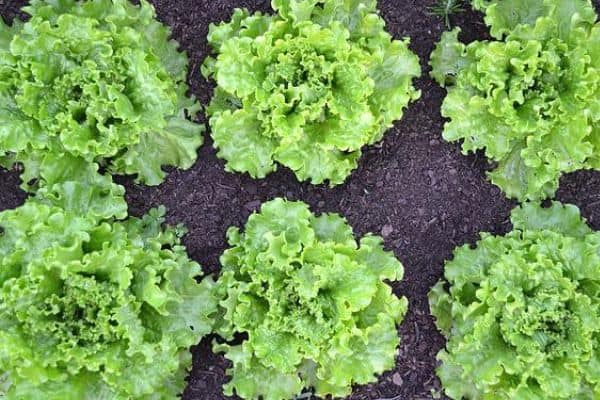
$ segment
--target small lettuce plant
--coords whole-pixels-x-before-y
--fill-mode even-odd
[[[393,296],[391,288],[386,282],[400,280],[404,270],[394,255],[383,250],[381,237],[367,235],[358,242],[354,239],[352,230],[343,218],[336,214],[313,215],[306,204],[276,199],[263,205],[260,212],[250,216],[243,232],[233,226],[228,232],[230,247],[221,257],[222,273],[216,285],[216,297],[220,300],[215,331],[228,341],[242,333],[248,338],[239,344],[215,344],[215,350],[224,353],[234,366],[228,372],[233,378],[224,388],[227,395],[236,394],[245,399],[288,400],[300,394],[304,388],[313,388],[317,396],[347,396],[353,384],[364,384],[376,380],[376,375],[394,366],[399,340],[396,328],[407,310],[407,299]]]
[[[227,171],[248,172],[253,178],[262,178],[276,169],[276,162],[294,171],[299,180],[319,184],[327,181],[332,185],[341,184],[356,166],[363,146],[373,144],[381,140],[385,131],[403,115],[403,109],[421,94],[412,86],[412,79],[420,75],[419,59],[408,49],[408,41],[396,41],[384,30],[385,22],[377,13],[376,0],[272,0],[275,15],[251,14],[246,9],[236,9],[230,22],[210,26],[208,40],[216,55],[207,59],[203,67],[203,75],[216,81],[214,97],[208,109],[212,137],[219,157],[225,159]]]
[[[439,328],[448,340],[447,347],[437,355],[441,365],[437,371],[448,396],[455,400],[484,399],[504,400],[523,399],[566,400],[590,400],[600,398],[600,235],[588,227],[576,207],[555,202],[548,209],[529,203],[512,211],[513,230],[504,236],[483,235],[474,247],[466,245],[457,249],[445,268],[446,281],[439,282],[430,293],[430,306]]]
[[[11,27],[0,22],[0,146],[0,165],[10,169],[16,162],[22,165],[24,188],[32,191],[42,187],[58,196],[65,196],[64,182],[78,182],[79,189],[92,186],[107,196],[118,197],[121,190],[107,177],[99,176],[99,170],[117,174],[137,174],[137,181],[151,185],[158,185],[165,176],[161,166],[190,167],[196,158],[196,150],[202,141],[202,127],[186,119],[194,116],[201,106],[193,99],[186,97],[187,56],[177,51],[177,43],[169,40],[170,30],[156,20],[153,7],[144,0],[137,6],[127,0],[47,1],[33,0],[23,10],[31,16],[28,22],[15,21]]]
[[[448,119],[442,136],[449,141],[461,141],[464,153],[483,149],[488,158],[495,162],[495,168],[490,174],[492,182],[501,188],[510,198],[537,200],[554,196],[562,174],[582,169],[600,169],[600,131],[598,126],[600,112],[600,29],[594,9],[589,0],[517,0],[491,1],[473,0],[473,6],[486,12],[485,20],[495,41],[477,41],[465,46],[458,39],[459,29],[444,33],[431,58],[432,76],[449,91],[442,107],[442,115]]]
[[[189,348],[212,329],[211,315],[217,307],[212,295],[213,282],[207,278],[199,285],[193,277],[202,274],[199,265],[189,259],[177,236],[182,232],[171,227],[161,228],[163,210],[154,210],[142,219],[130,218],[125,221],[102,220],[30,200],[20,207],[0,214],[0,398],[8,400],[39,399],[51,400],[114,399],[170,400],[183,390],[188,368],[192,365]]]

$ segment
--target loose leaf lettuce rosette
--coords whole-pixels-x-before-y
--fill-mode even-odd
[[[228,237],[231,247],[220,257],[223,268],[216,287],[216,297],[220,300],[215,331],[228,341],[242,333],[248,337],[240,344],[215,344],[215,351],[224,352],[234,367],[227,372],[233,377],[224,389],[227,396],[235,393],[244,399],[289,400],[302,392],[303,388],[313,388],[317,396],[347,396],[351,391],[351,385],[376,381],[376,375],[394,366],[399,342],[396,327],[401,321],[407,309],[407,298],[396,298],[386,281],[401,280],[404,270],[393,254],[383,250],[381,237],[368,235],[355,242],[352,230],[343,218],[336,214],[313,215],[304,203],[276,199],[263,205],[260,212],[250,216],[243,233],[237,228],[229,228]]]
[[[474,247],[466,245],[457,249],[445,268],[446,281],[439,282],[430,293],[430,306],[438,327],[448,339],[447,347],[438,354],[441,364],[437,371],[448,396],[454,399],[535,400],[591,400],[600,398],[600,234],[591,230],[580,216],[577,207],[554,202],[548,209],[528,203],[512,211],[513,230],[504,236],[483,235]]]
[[[200,266],[189,259],[178,237],[180,231],[169,227],[162,229],[162,210],[154,210],[142,219],[130,218],[125,221],[101,220],[30,200],[20,207],[0,214],[0,398],[11,400],[33,399],[64,400],[100,399],[105,400],[172,400],[184,389],[186,372],[191,365],[190,348],[212,329],[211,316],[217,308],[212,293],[213,282],[208,278],[199,285],[193,278],[201,274]]]
[[[65,196],[64,182],[70,182],[80,190],[93,186],[106,197],[119,197],[121,191],[110,178],[99,174],[99,170],[120,174],[136,174],[139,182],[152,185],[160,184],[165,175],[160,166],[190,167],[196,158],[196,150],[202,141],[202,126],[189,121],[201,107],[194,99],[186,97],[187,56],[178,52],[176,42],[169,40],[170,30],[156,20],[153,7],[144,0],[137,6],[126,0],[49,1],[33,0],[23,10],[31,16],[28,22],[15,21],[10,27],[0,21],[0,122],[0,165],[10,169],[16,162],[22,164],[24,188],[31,191],[43,186],[56,197]]]
[[[467,45],[458,41],[458,29],[445,33],[431,57],[432,75],[442,86],[447,86],[448,94],[442,106],[442,116],[449,118],[443,133],[445,140],[461,141],[464,153],[484,149],[486,156],[498,164],[490,174],[492,182],[501,188],[510,198],[537,200],[552,196],[556,192],[561,174],[583,169],[600,169],[600,131],[597,124],[600,119],[600,29],[595,11],[589,0],[513,0],[491,1],[473,0],[474,7],[485,11],[485,21],[496,41],[477,41]]]
[[[216,55],[207,59],[203,67],[204,75],[215,80],[217,85],[208,113],[214,142],[229,171],[246,172],[255,178],[262,178],[276,169],[276,162],[293,170],[299,180],[319,184],[327,181],[332,185],[341,184],[356,166],[363,146],[379,142],[395,120],[402,118],[404,108],[421,94],[412,86],[412,79],[420,75],[419,59],[408,49],[408,41],[396,41],[384,30],[385,22],[377,13],[376,0],[272,0],[272,6],[277,15],[250,14],[246,9],[236,9],[230,22],[210,26],[208,40]]]

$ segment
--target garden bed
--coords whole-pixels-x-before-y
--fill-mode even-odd
[[[171,171],[165,183],[158,187],[135,185],[131,179],[117,179],[127,187],[127,199],[131,214],[140,216],[152,207],[164,204],[168,209],[168,222],[185,224],[190,231],[184,241],[191,258],[201,263],[206,272],[218,274],[219,256],[226,247],[225,232],[230,225],[242,226],[249,214],[258,209],[261,203],[278,196],[307,202],[315,213],[333,211],[343,214],[359,235],[372,232],[382,235],[388,249],[393,250],[405,266],[405,279],[394,287],[395,293],[409,298],[409,312],[400,329],[402,340],[396,368],[382,376],[377,384],[356,388],[350,399],[429,399],[440,386],[434,373],[436,354],[444,344],[429,315],[427,292],[442,275],[443,264],[457,245],[475,242],[480,232],[504,233],[510,228],[508,214],[515,203],[506,200],[500,190],[486,180],[485,171],[489,166],[482,155],[462,156],[458,144],[449,144],[441,139],[443,121],[439,111],[445,92],[425,74],[415,83],[422,92],[422,98],[408,108],[403,119],[390,130],[380,144],[366,149],[359,166],[345,184],[334,188],[298,183],[293,174],[284,168],[262,180],[253,180],[249,176],[224,172],[224,163],[217,159],[208,134],[197,163],[189,171]],[[174,36],[190,57],[190,84],[192,92],[205,104],[210,100],[212,86],[200,75],[200,65],[209,52],[206,39],[209,23],[227,20],[236,6],[269,12],[269,1],[231,0],[150,0],[155,6],[160,20],[172,27]],[[404,0],[379,0],[379,7],[391,33],[397,38],[410,37],[412,50],[419,55],[424,71],[434,44],[446,28],[442,19],[428,14],[427,9],[434,1]],[[225,399],[222,391],[227,365],[224,357],[212,354],[209,337],[194,349],[194,365],[183,399]],[[562,178],[558,199],[578,205],[593,228],[600,229],[600,173],[580,172]],[[1,170],[0,175],[0,210],[17,207],[27,197],[18,188],[18,173]],[[468,12],[454,17],[452,23],[461,26],[465,41],[486,38],[486,29],[480,15]],[[7,20],[12,19],[25,1],[0,0],[0,14]]]

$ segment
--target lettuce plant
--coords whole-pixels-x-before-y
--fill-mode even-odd
[[[102,187],[104,192],[118,195],[119,190],[108,180],[97,176],[100,169],[119,174],[136,174],[139,182],[154,185],[159,184],[165,175],[160,166],[190,167],[196,158],[196,149],[202,143],[201,127],[185,118],[195,114],[201,106],[186,96],[186,80],[187,57],[177,51],[177,43],[169,40],[169,29],[156,21],[153,7],[144,0],[137,7],[127,0],[50,1],[34,0],[24,10],[32,17],[25,24],[17,20],[11,28],[0,21],[0,99],[3,105],[0,109],[0,165],[10,168],[14,163],[22,163],[24,187],[33,191],[39,186],[47,186],[49,191],[64,191],[63,187],[52,185],[69,181]],[[71,167],[85,163],[95,165],[79,168]],[[52,178],[62,178],[58,183]]]
[[[233,364],[232,379],[225,387],[225,393],[231,395],[234,391],[244,399],[287,400],[299,394],[303,388],[314,387],[317,396],[345,396],[351,392],[351,385],[372,382],[378,374],[393,366],[399,340],[396,329],[407,309],[407,299],[395,297],[384,280],[401,280],[404,269],[393,255],[383,250],[382,239],[376,236],[366,236],[356,243],[352,230],[343,218],[336,214],[313,215],[306,204],[276,199],[263,205],[260,212],[249,217],[244,233],[236,228],[229,228],[228,237],[231,247],[221,256],[222,274],[217,282],[216,295],[220,302],[215,331],[229,341],[240,333],[248,336],[241,344],[215,344],[215,351],[222,351]]]
[[[600,132],[597,126],[600,119],[600,26],[597,22],[597,16],[589,0],[516,0],[490,1],[474,0],[474,6],[485,11],[485,20],[495,41],[477,41],[465,46],[457,40],[459,29],[445,33],[431,57],[432,75],[440,84],[448,86],[448,94],[442,106],[442,115],[451,120],[445,125],[443,136],[448,141],[462,140],[462,150],[466,152],[484,149],[487,156],[497,164],[490,174],[493,183],[499,186],[510,198],[535,200],[552,196],[556,191],[561,174],[581,169],[600,169]]]
[[[184,248],[179,244],[178,229],[160,227],[162,210],[154,210],[142,219],[132,218],[125,221],[100,220],[30,200],[21,207],[0,213],[0,367],[0,397],[9,400],[37,399],[60,400],[105,399],[117,400],[134,399],[159,400],[174,399],[183,388],[186,370],[191,364],[191,355],[187,349],[213,328],[210,318],[217,306],[212,296],[213,281],[207,280],[198,285],[193,277],[201,273],[199,265],[189,260]]]
[[[412,79],[420,75],[419,59],[408,50],[408,41],[396,41],[384,30],[385,22],[377,15],[376,0],[273,0],[272,5],[277,15],[250,14],[247,10],[237,9],[229,22],[211,26],[208,39],[217,56],[206,59],[202,73],[216,81],[217,86],[208,112],[215,146],[219,149],[218,155],[227,161],[226,169],[230,171],[247,172],[254,178],[262,178],[276,169],[276,162],[294,171],[298,179],[318,184],[327,180],[332,185],[340,184],[356,168],[362,147],[379,141],[394,121],[401,118],[405,107],[421,94],[412,85]]]
[[[481,399],[510,400],[514,399],[587,400],[600,399],[600,234],[589,229],[576,207],[555,202],[547,209],[528,203],[512,212],[513,231],[504,236],[483,235],[474,248],[466,245],[457,249],[445,268],[447,282],[439,282],[430,293],[431,309],[440,329],[448,339],[447,347],[437,355],[442,364],[437,371],[447,395],[454,399]]]

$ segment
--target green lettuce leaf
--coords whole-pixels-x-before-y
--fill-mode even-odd
[[[111,177],[98,173],[98,165],[94,163],[88,163],[82,159],[65,154],[59,159],[52,156],[45,157],[39,166],[39,175],[44,184],[36,191],[36,198],[44,203],[61,208],[68,212],[80,215],[88,215],[101,219],[107,219],[112,217],[123,219],[127,217],[127,204],[124,199],[125,191],[123,187],[112,182]]]
[[[341,397],[350,394],[352,385],[374,382],[377,375],[393,367],[399,341],[396,329],[407,309],[407,299],[394,296],[387,281],[402,280],[403,268],[394,255],[383,250],[382,238],[367,235],[357,243],[351,229],[343,218],[336,214],[313,215],[304,203],[277,199],[263,204],[260,212],[250,216],[243,233],[237,228],[229,228],[228,237],[231,247],[220,257],[223,268],[214,290],[220,302],[215,331],[226,340],[232,340],[238,334],[246,334],[248,339],[239,344],[215,343],[214,351],[223,352],[234,366],[229,372],[233,379],[225,386],[225,395],[236,394],[245,399],[284,400],[293,398],[305,388],[314,388],[315,395]]]
[[[153,210],[142,219],[130,218],[124,221],[105,220],[47,205],[35,200],[28,200],[22,207],[0,213],[0,371],[3,375],[0,396],[8,400],[36,399],[63,400],[99,399],[114,400],[136,399],[155,400],[173,399],[184,388],[187,371],[191,364],[191,355],[188,349],[212,330],[212,320],[217,304],[213,291],[214,281],[205,278],[199,285],[194,278],[201,274],[200,266],[189,259],[175,229],[162,227],[164,209]]]
[[[376,2],[371,0],[298,0],[286,1],[272,0],[272,6],[278,14],[269,16],[237,9],[229,22],[210,26],[208,40],[216,55],[207,59],[202,68],[204,76],[215,80],[217,85],[213,99],[207,110],[213,138],[219,157],[225,159],[227,171],[248,172],[253,178],[263,178],[280,164],[293,170],[300,181],[309,180],[316,185],[327,181],[332,185],[341,184],[356,166],[363,146],[378,142],[395,121],[402,117],[404,108],[421,94],[412,85],[413,79],[421,74],[418,58],[410,52],[407,41],[395,41],[386,31],[383,19],[377,15]]]
[[[439,329],[448,338],[447,347],[438,354],[441,364],[437,371],[447,395],[453,399],[496,399],[501,400],[524,399],[596,399],[600,394],[599,356],[600,351],[600,234],[591,230],[581,217],[577,207],[554,202],[548,209],[528,202],[512,212],[513,230],[504,236],[483,235],[474,247],[466,245],[455,250],[453,259],[445,264],[445,281],[440,281],[430,292],[430,306]]]
[[[447,86],[448,94],[442,106],[442,115],[449,119],[444,128],[443,137],[449,141],[462,141],[462,148],[465,153],[481,150],[495,163],[495,169],[489,173],[492,182],[501,188],[508,197],[520,200],[537,200],[552,197],[557,189],[562,174],[582,169],[598,168],[598,132],[595,127],[600,117],[600,76],[597,72],[600,61],[600,39],[596,13],[589,0],[505,0],[501,1],[474,1],[473,6],[486,12],[485,20],[497,41],[478,41],[465,45],[458,41],[458,30],[444,34],[431,56],[432,76],[441,86]]]
[[[465,56],[465,51],[466,45],[462,44],[458,39],[458,35],[461,31],[460,28],[456,28],[451,31],[444,32],[440,40],[430,58],[430,64],[432,67],[431,76],[440,86],[444,87],[455,84],[456,76],[467,66],[468,62]]]

